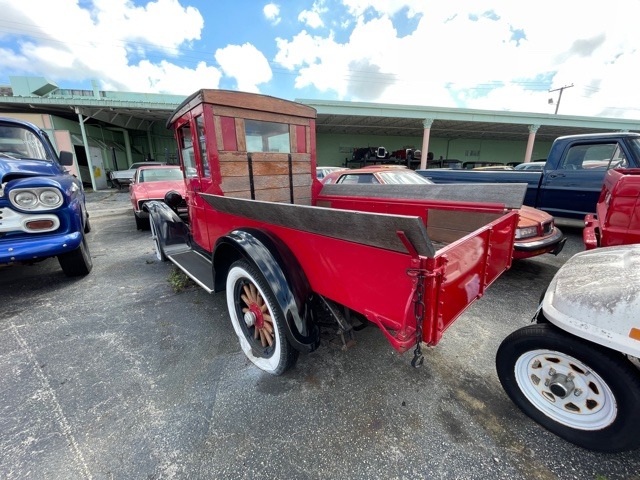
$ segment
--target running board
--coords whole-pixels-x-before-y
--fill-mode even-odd
[[[214,283],[212,262],[200,254],[192,250],[188,250],[173,254],[167,254],[167,258],[171,261],[195,282],[209,293],[214,292]]]

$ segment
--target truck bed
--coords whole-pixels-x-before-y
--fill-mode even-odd
[[[342,186],[331,185],[318,196],[318,206],[312,206],[267,202],[207,194],[201,195],[212,208],[210,235],[221,236],[238,228],[260,228],[283,240],[299,262],[314,292],[362,314],[379,327],[398,350],[404,351],[414,343],[415,321],[412,300],[416,282],[406,273],[411,269],[422,270],[426,277],[424,294],[427,308],[423,325],[423,341],[431,345],[437,344],[446,328],[511,264],[514,236],[518,218],[516,211],[508,211],[498,198],[515,208],[520,204],[525,186],[504,186],[502,194],[480,185],[470,187],[470,194],[462,195],[459,187],[448,186],[449,198],[433,199],[437,192],[442,195],[443,185],[428,191],[421,186],[422,198],[403,198],[419,195],[406,188],[415,186],[378,185],[364,186],[368,191],[363,191],[358,185]],[[478,203],[478,199],[488,197],[496,201]]]

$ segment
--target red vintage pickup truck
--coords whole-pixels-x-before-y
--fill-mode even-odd
[[[172,261],[208,292],[225,291],[230,318],[244,353],[256,366],[272,374],[281,374],[293,365],[299,352],[311,352],[319,346],[319,322],[324,312],[331,319],[344,339],[351,340],[355,318],[377,325],[393,347],[401,353],[415,346],[413,365],[422,363],[421,344],[436,345],[446,329],[511,264],[517,216],[526,185],[426,185],[348,185],[323,185],[316,179],[315,110],[304,105],[268,96],[231,91],[201,90],[190,96],[170,117],[166,126],[174,130],[185,181],[189,219],[186,223],[171,208],[183,199],[173,192],[162,201],[146,203],[158,259]]]

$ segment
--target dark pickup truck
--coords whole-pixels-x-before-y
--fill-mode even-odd
[[[605,174],[610,168],[640,168],[640,133],[618,132],[564,136],[556,139],[552,145],[543,171],[486,171],[435,169],[416,171],[436,183],[528,183],[524,204],[546,211],[557,218],[583,220],[585,215],[595,213]]]

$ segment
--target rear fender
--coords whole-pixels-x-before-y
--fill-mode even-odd
[[[154,200],[144,203],[143,210],[149,213],[150,222],[153,222],[160,242],[164,250],[167,255],[174,253],[178,250],[182,250],[190,245],[190,233],[188,225],[167,205],[163,202]]]
[[[285,318],[287,338],[294,348],[302,352],[311,352],[319,346],[319,331],[313,320],[311,302],[313,292],[299,263],[287,246],[277,238],[263,231],[255,229],[243,229],[234,231],[218,239],[215,246],[213,256],[214,282],[215,292],[223,291],[230,266],[237,260],[244,258],[253,264],[264,276],[272,290]]]

